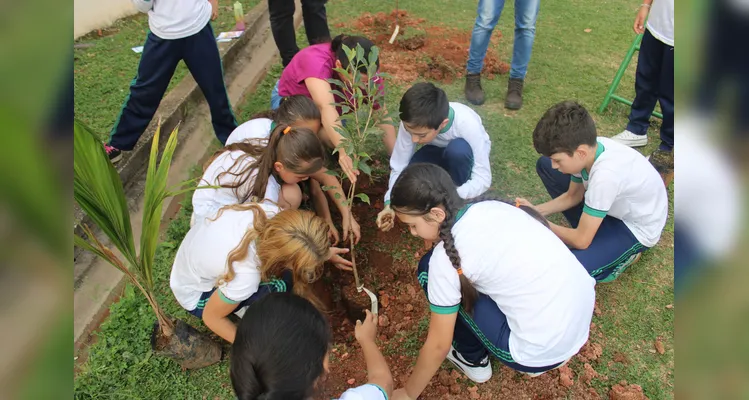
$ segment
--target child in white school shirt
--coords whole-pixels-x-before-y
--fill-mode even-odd
[[[394,213],[390,206],[391,191],[400,174],[409,164],[424,162],[436,164],[447,171],[458,189],[459,195],[464,199],[479,196],[488,190],[492,182],[489,158],[491,147],[491,142],[478,114],[466,105],[454,102],[449,102],[444,91],[431,83],[416,83],[407,90],[400,102],[400,115],[401,121],[390,163],[391,170],[388,190],[384,197],[385,208],[377,215],[377,226],[386,231],[393,227]],[[417,145],[423,145],[420,149],[416,150]]]
[[[585,108],[574,101],[565,101],[552,106],[539,121],[533,133],[534,148],[542,155],[537,162],[537,172],[553,200],[534,207],[544,216],[561,211],[570,223],[570,228],[551,223],[551,228],[570,248],[572,252],[598,282],[610,282],[617,278],[622,272],[639,259],[641,253],[657,244],[668,217],[668,202],[666,190],[660,175],[644,156],[637,151],[608,138],[597,136],[595,123]],[[532,206],[529,201],[519,198],[522,204]]]
[[[508,203],[490,195],[468,200],[461,199],[449,175],[439,166],[421,163],[408,166],[394,185],[391,205],[399,219],[408,226],[413,235],[439,243],[421,258],[417,271],[418,281],[425,291],[431,312],[428,335],[413,371],[402,389],[394,391],[393,399],[417,399],[446,358],[475,382],[481,383],[491,379],[492,371],[489,356],[493,355],[510,368],[535,376],[559,367],[577,353],[587,340],[595,301],[594,281],[561,241],[548,228],[545,219],[531,208]]]

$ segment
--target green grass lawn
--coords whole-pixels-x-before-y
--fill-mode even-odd
[[[628,107],[613,103],[603,116],[595,112],[633,37],[631,25],[638,4],[609,0],[594,2],[573,0],[564,2],[543,2],[539,17],[533,54],[527,78],[523,109],[517,112],[506,111],[503,106],[506,83],[506,75],[484,82],[488,100],[484,106],[474,107],[481,116],[492,140],[492,165],[494,189],[507,196],[523,195],[534,201],[543,201],[548,197],[535,172],[536,155],[531,142],[531,134],[538,119],[550,105],[566,99],[575,99],[590,109],[603,137],[621,132],[626,123]],[[671,216],[660,243],[615,282],[596,286],[600,313],[592,318],[596,326],[590,340],[604,347],[602,356],[591,364],[601,377],[592,381],[592,387],[603,397],[607,397],[610,387],[622,380],[641,385],[650,399],[673,399],[674,379],[674,359],[673,310],[665,307],[673,302],[673,220]],[[150,355],[149,334],[154,318],[140,295],[129,289],[122,300],[114,305],[75,381],[76,396],[80,398],[184,398],[195,399],[232,398],[226,362],[202,370],[184,372],[172,361]],[[176,248],[188,228],[189,204],[173,222],[158,253],[157,269],[161,303],[168,312],[201,327],[201,323],[183,311],[173,298],[168,286],[168,276]],[[429,2],[403,0],[399,6],[417,17],[428,18],[428,24],[443,24],[470,31],[475,17],[476,2],[441,0]],[[332,0],[328,5],[329,24],[345,23],[363,12],[391,11],[392,3],[370,0]],[[237,114],[242,121],[267,108],[270,91],[281,70],[275,67]],[[513,12],[512,2],[508,2],[498,27],[505,36],[500,42],[500,55],[509,62],[512,50]],[[623,79],[618,94],[633,98],[634,63]],[[410,354],[418,351],[418,331],[425,329],[423,322],[412,332],[405,332],[407,349],[402,349]],[[461,80],[443,86],[452,100],[464,102]],[[389,87],[387,102],[395,109],[405,87]],[[650,135],[651,143],[643,152],[651,151],[657,144],[657,124],[653,124]],[[661,355],[654,350],[654,343],[659,337],[667,350]],[[583,364],[574,359],[571,366],[578,380]],[[383,344],[384,352],[400,351],[391,344]],[[298,43],[303,44],[303,30],[299,30]],[[98,99],[88,107],[96,108],[102,99]],[[116,104],[125,96],[116,93]],[[628,362],[616,362],[624,354]],[[126,90],[127,81],[119,87]],[[116,110],[108,114],[113,119]],[[668,194],[673,198],[673,186]],[[390,249],[395,254],[402,249]]]
[[[136,74],[140,55],[132,51],[133,47],[142,46],[145,42],[148,31],[148,14],[139,13],[133,16],[116,21],[111,27],[102,30],[102,37],[95,31],[76,40],[77,45],[89,46],[74,49],[75,116],[88,124],[104,141],[109,137],[109,133],[128,93],[130,84]],[[234,25],[233,6],[234,0],[220,0],[219,4],[221,8],[218,19],[212,22],[215,33],[231,30]],[[189,72],[184,62],[180,62],[170,83],[168,90],[174,87]],[[246,14],[261,0],[241,0]]]

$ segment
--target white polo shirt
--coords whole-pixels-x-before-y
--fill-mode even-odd
[[[654,0],[647,20],[646,27],[655,38],[671,47],[674,47],[674,0]]]
[[[661,177],[647,159],[636,150],[605,137],[599,137],[596,157],[590,172],[584,170],[579,174],[573,174],[571,179],[585,186],[584,212],[590,215],[602,218],[609,215],[623,221],[640,243],[647,247],[653,247],[659,240],[668,216],[668,202],[667,193]]]
[[[149,14],[149,27],[151,32],[158,37],[164,39],[171,40],[184,38],[195,34],[202,30],[209,22],[212,14],[212,6],[208,0],[132,0],[135,7],[141,12]]]
[[[205,218],[213,218],[221,207],[240,203],[234,189],[222,187],[216,188],[196,189],[193,195],[193,219],[194,223],[202,222]],[[223,152],[207,167],[197,187],[210,186],[218,186],[234,182],[239,177],[229,174],[225,174],[219,179],[220,175],[227,171],[234,173],[240,172],[256,160],[252,157],[247,157],[239,164],[235,166],[234,163],[245,153],[239,150]],[[227,141],[227,145],[246,140],[256,140],[260,143],[267,143],[270,131],[270,119],[258,119],[246,122],[234,130]],[[281,186],[271,174],[268,178],[264,200],[278,204]],[[239,190],[240,194],[245,193],[253,186],[258,170],[252,170],[251,177]]]
[[[482,123],[480,116],[468,106],[455,102],[450,102],[449,123],[435,138],[429,145],[446,148],[450,141],[460,138],[466,140],[472,149],[474,161],[473,166],[469,180],[458,188],[458,194],[465,199],[476,197],[487,191],[491,185],[492,179],[489,158],[491,147],[491,141]],[[389,203],[392,189],[401,172],[406,168],[415,152],[417,144],[413,142],[410,134],[401,121],[398,132],[395,145],[390,160],[391,169],[388,189],[384,197],[385,203]]]
[[[171,272],[170,285],[175,297],[182,307],[189,311],[195,309],[202,294],[216,287],[219,279],[228,271],[227,259],[229,254],[241,241],[248,229],[253,229],[254,214],[251,210],[239,211],[226,209],[215,221],[208,220],[192,227],[183,240],[177,252]],[[232,264],[236,274],[233,280],[218,287],[220,294],[225,301],[232,303],[238,303],[248,298],[257,291],[261,281],[261,275],[258,267],[260,262],[256,259],[255,242],[250,245],[249,255],[246,259]],[[278,208],[268,203],[260,206],[266,211],[266,215],[270,218],[279,212]]]
[[[538,221],[519,208],[501,202],[487,201],[470,206],[451,229],[460,256],[463,273],[473,284],[477,291],[491,297],[506,317],[511,331],[509,342],[510,353],[516,362],[529,367],[542,367],[562,362],[577,353],[587,340],[595,301],[595,281],[560,239]],[[458,313],[461,297],[459,277],[445,252],[444,243],[440,242],[435,248],[430,260],[428,278],[428,298],[432,312],[439,313]]]
[[[369,383],[355,388],[349,389],[344,392],[338,400],[388,400],[386,393],[382,388],[374,384]]]

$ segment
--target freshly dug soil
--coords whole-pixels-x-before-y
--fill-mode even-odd
[[[424,19],[413,18],[404,10],[400,10],[398,16],[400,31],[393,45],[388,42],[395,27],[396,12],[371,14],[366,12],[353,22],[335,25],[343,31],[353,31],[360,32],[372,40],[381,50],[381,68],[383,72],[388,73],[396,84],[409,85],[420,78],[430,79],[442,82],[449,83],[464,76],[471,36],[471,32],[440,26],[427,26]],[[506,74],[509,70],[509,63],[500,60],[497,50],[502,37],[500,33],[495,31],[485,59],[483,75],[491,79],[497,74]]]

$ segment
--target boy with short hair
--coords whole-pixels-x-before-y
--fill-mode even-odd
[[[394,213],[389,205],[390,193],[401,172],[410,164],[422,162],[437,164],[447,171],[458,188],[459,195],[466,199],[479,196],[489,189],[492,179],[489,158],[491,142],[479,115],[468,106],[455,102],[449,102],[444,91],[431,83],[423,82],[414,85],[406,91],[400,102],[400,116],[401,120],[394,148],[390,160],[391,171],[388,190],[384,196],[385,208],[377,216],[377,226],[386,231],[393,227]],[[424,145],[416,152],[417,145]]]
[[[668,202],[666,190],[659,175],[645,157],[635,150],[608,138],[597,136],[595,124],[585,108],[574,101],[565,101],[550,108],[539,121],[533,133],[534,148],[542,155],[537,162],[537,172],[553,200],[534,207],[544,216],[562,211],[572,227],[568,228],[550,223],[552,231],[564,241],[592,276],[599,282],[612,282],[630,265],[639,259],[640,253],[655,245],[659,240],[668,215]],[[531,205],[526,199],[518,198],[518,204]]]

